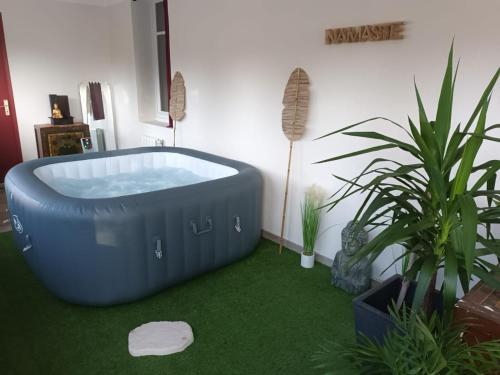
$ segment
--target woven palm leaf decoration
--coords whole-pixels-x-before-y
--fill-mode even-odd
[[[282,252],[286,212],[287,206],[288,190],[291,166],[293,146],[294,142],[302,138],[304,133],[308,115],[310,94],[309,89],[310,82],[307,73],[301,68],[297,68],[292,73],[285,89],[283,101],[284,108],[282,114],[282,129],[285,135],[290,140],[288,165],[286,183],[282,217],[281,228],[279,252]]]
[[[285,90],[283,101],[284,108],[282,115],[282,128],[285,135],[290,141],[297,141],[303,136],[307,119],[309,104],[310,93],[309,92],[309,78],[306,72],[301,68],[297,68],[292,72]]]
[[[183,76],[180,72],[176,72],[173,79],[171,83],[171,93],[169,105],[169,112],[170,116],[174,121],[173,130],[174,134],[173,145],[175,148],[176,134],[176,123],[184,118],[185,114],[185,102],[186,92],[184,80]]]

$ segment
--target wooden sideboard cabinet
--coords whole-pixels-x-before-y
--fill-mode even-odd
[[[81,138],[90,137],[90,132],[88,124],[78,123],[65,125],[52,125],[48,124],[34,125],[38,154],[39,158],[44,157],[83,153],[82,147],[80,141]]]

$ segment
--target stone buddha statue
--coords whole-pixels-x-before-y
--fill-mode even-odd
[[[367,259],[362,259],[349,268],[348,263],[351,259],[368,241],[368,235],[366,231],[362,230],[356,234],[354,230],[355,223],[351,220],[342,231],[342,250],[336,254],[332,267],[332,284],[342,289],[351,294],[359,294],[369,289],[371,281],[371,268]]]
[[[61,119],[63,118],[62,113],[57,103],[54,103],[52,111],[52,117],[56,119]]]

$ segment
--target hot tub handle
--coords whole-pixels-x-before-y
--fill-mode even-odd
[[[234,228],[236,231],[236,232],[241,233],[242,229],[241,225],[241,221],[239,216],[235,216],[234,219],[235,219],[235,223]]]
[[[201,235],[211,232],[213,228],[213,224],[212,220],[208,215],[206,218],[207,228],[203,230],[199,231],[197,225],[195,221],[193,220],[190,221],[190,225],[194,234],[198,236]]]
[[[157,259],[161,259],[163,255],[163,253],[161,243],[161,239],[156,239],[156,245],[155,254]]]
[[[31,240],[29,235],[26,235],[25,239],[26,239],[27,244],[23,247],[22,252],[25,252],[31,250],[33,247],[32,243],[31,245]]]

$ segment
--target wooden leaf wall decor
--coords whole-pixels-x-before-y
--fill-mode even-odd
[[[171,96],[169,106],[169,113],[171,117],[174,121],[180,121],[185,115],[185,85],[183,77],[180,72],[176,72],[173,79],[171,83]]]
[[[287,138],[291,141],[295,141],[300,139],[304,133],[308,114],[310,94],[309,91],[309,78],[306,72],[301,68],[297,68],[292,73],[287,84],[284,95],[283,102],[284,108],[282,114],[282,129]]]

